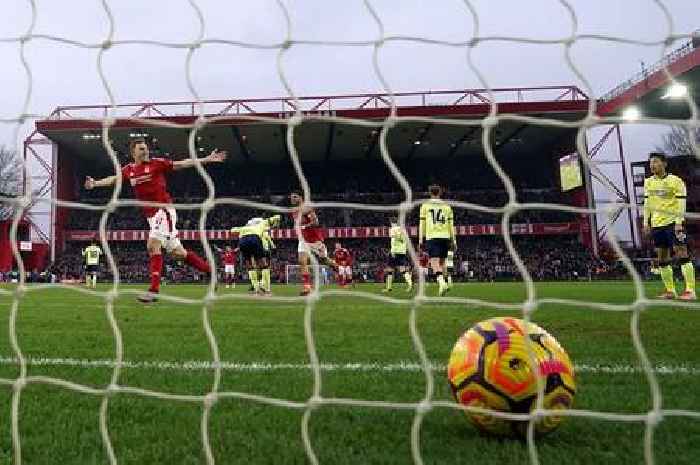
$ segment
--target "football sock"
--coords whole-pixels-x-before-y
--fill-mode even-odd
[[[386,289],[388,290],[392,290],[393,276],[393,271],[392,273],[388,273],[386,277]]]
[[[690,261],[689,261],[681,265],[681,271],[685,281],[685,287],[686,291],[695,292],[695,275],[694,264]]]
[[[408,272],[404,272],[404,278],[409,288],[412,287],[412,275],[411,273],[407,271]]]
[[[445,280],[443,275],[442,272],[437,272],[436,275],[436,279],[439,285],[439,288],[442,289],[446,286]]]
[[[202,272],[208,273],[212,272],[209,265],[208,262],[203,259],[196,254],[192,251],[188,250],[185,258],[185,262],[189,265]]]
[[[269,268],[267,268],[262,270],[262,280],[263,286],[266,291],[270,291],[271,289],[271,273]]]
[[[447,276],[447,281],[448,287],[451,287],[453,283],[452,276],[451,274]]]
[[[161,279],[161,273],[163,262],[163,256],[160,254],[150,256],[150,262],[149,266],[150,270],[151,283],[149,291],[157,293],[159,290]]]
[[[255,270],[249,270],[248,272],[251,283],[255,291],[258,291],[259,287],[259,281],[257,277],[257,271]]]
[[[303,287],[306,289],[311,287],[311,282],[310,273],[306,272],[304,273],[302,273],[302,277]]]
[[[95,275],[97,274],[93,275],[92,280],[93,287],[96,287],[97,283],[97,275]]]
[[[663,283],[667,292],[671,292],[676,293],[674,281],[673,270],[669,264],[665,266],[660,267],[660,272]]]

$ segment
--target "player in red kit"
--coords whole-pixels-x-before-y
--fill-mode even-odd
[[[302,234],[298,244],[298,254],[303,284],[303,288],[299,295],[308,295],[311,291],[311,276],[309,270],[310,254],[314,255],[320,263],[336,268],[336,264],[328,258],[328,251],[323,241],[325,235],[314,210],[306,207],[302,208],[303,198],[297,191],[290,194],[290,201],[292,205],[298,207],[292,211],[292,216],[295,222],[295,228],[297,223],[299,224]]]
[[[145,303],[155,302],[160,286],[160,279],[163,265],[162,248],[175,259],[180,259],[201,272],[212,273],[208,262],[192,251],[185,249],[180,242],[176,226],[177,216],[175,208],[168,207],[142,206],[142,211],[150,227],[147,248],[150,259],[150,270],[151,284],[147,293],[139,296],[138,300]],[[123,182],[132,186],[135,196],[138,200],[170,204],[172,200],[167,190],[166,175],[172,171],[193,167],[195,163],[192,159],[176,161],[160,158],[151,158],[147,141],[141,137],[130,140],[129,149],[133,162],[123,167],[120,176]],[[117,174],[97,180],[86,176],[85,189],[90,190],[96,187],[105,187],[114,185],[117,179]],[[224,162],[227,152],[214,150],[211,154],[199,160],[201,164]]]
[[[224,280],[227,289],[231,287],[235,288],[235,267],[237,260],[238,248],[234,249],[230,246],[226,246],[225,250],[215,247],[214,248],[220,255],[220,259],[224,266]]]
[[[342,287],[347,287],[348,284],[352,284],[352,268],[353,258],[350,252],[338,242],[336,242],[334,252],[334,260],[338,268],[339,284]]]

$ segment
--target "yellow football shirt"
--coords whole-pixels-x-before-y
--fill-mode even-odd
[[[430,199],[422,204],[420,210],[419,238],[428,240],[441,238],[442,239],[454,239],[455,235],[452,208],[441,199]]]
[[[99,263],[100,257],[102,253],[100,247],[96,246],[90,245],[83,250],[82,254],[85,259],[86,265],[98,265]]]
[[[391,249],[390,251],[392,255],[401,254],[407,254],[407,240],[406,236],[404,232],[400,226],[392,226],[390,229]]]
[[[272,238],[271,237],[269,228],[268,228],[263,231],[262,238],[263,248],[267,251],[268,251],[275,248],[275,245]]]
[[[684,222],[685,205],[687,194],[685,184],[682,179],[677,176],[668,173],[665,177],[661,178],[654,176],[645,179],[644,186],[644,225],[650,224],[653,228],[666,226],[673,223],[680,224]]]
[[[276,215],[267,219],[257,218],[251,219],[245,226],[235,227],[229,230],[233,233],[238,233],[240,238],[250,235],[256,235],[263,241],[265,232],[270,230],[270,228],[279,224],[280,219],[280,215]]]

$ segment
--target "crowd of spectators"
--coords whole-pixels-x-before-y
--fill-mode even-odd
[[[322,195],[341,193],[372,193],[401,192],[402,189],[381,158],[358,158],[350,160],[330,160],[326,162],[301,162],[301,168],[313,192]],[[455,190],[504,190],[503,183],[484,157],[476,157],[466,160],[456,157],[438,160],[419,158],[404,160],[396,160],[396,165],[414,191],[426,191],[429,184],[436,182]],[[230,160],[222,164],[208,165],[206,169],[215,187],[217,197],[275,196],[285,194],[294,189],[299,189],[299,178],[289,159],[283,159],[273,165],[262,163],[235,164]],[[545,189],[554,187],[558,174],[557,158],[541,153],[499,159],[501,166],[517,189]],[[183,170],[169,174],[168,189],[174,197],[204,197],[209,192],[203,180],[195,171]],[[85,176],[99,177],[113,174],[113,172],[95,172],[95,166],[86,167],[78,166],[76,173],[76,198],[97,198],[110,196],[109,188],[87,191],[81,187]],[[121,197],[131,196],[131,188],[123,186]],[[125,157],[121,157],[122,165],[130,161]]]
[[[313,202],[338,202],[361,205],[395,206],[404,201],[403,191],[381,160],[367,159],[326,163],[304,163],[302,168],[311,187]],[[434,182],[449,186],[445,198],[497,209],[507,204],[508,199],[500,180],[486,161],[443,160],[438,164],[427,162],[398,162],[398,167],[411,185],[415,199],[427,198],[427,185]],[[538,280],[612,277],[621,271],[606,262],[595,259],[576,237],[535,237],[515,236],[515,245],[533,278]],[[226,165],[206,167],[215,186],[217,199],[230,198],[245,199],[274,206],[289,207],[287,194],[298,187],[298,179],[291,164],[283,162],[273,168],[259,164],[251,164],[233,169]],[[460,237],[455,259],[455,279],[484,281],[521,279],[501,237],[495,236]],[[570,200],[553,181],[557,178],[556,164],[542,156],[539,160],[517,157],[501,163],[516,188],[517,202],[524,203],[569,204]],[[355,256],[355,271],[361,279],[380,280],[388,261],[388,239],[342,240]],[[324,207],[317,210],[321,224],[326,227],[387,226],[391,218],[397,215],[397,210],[382,211],[353,208]],[[146,282],[148,260],[143,242],[114,242],[110,244],[123,282]],[[244,224],[250,217],[271,215],[271,211],[243,207],[230,204],[220,204],[206,213],[205,229],[225,229]],[[171,173],[168,188],[178,204],[200,204],[206,195],[206,187],[199,176],[188,171]],[[75,279],[83,275],[80,249],[85,243],[69,242],[51,269],[62,279]],[[147,229],[146,221],[136,207],[120,207],[107,215],[106,229],[111,230]],[[510,223],[550,223],[576,221],[576,215],[562,210],[520,210],[510,217]],[[272,263],[272,277],[275,282],[285,282],[287,265],[296,263],[296,241],[279,239]],[[64,228],[68,230],[96,230],[104,210],[72,209],[67,211]],[[469,208],[454,208],[457,225],[501,223],[501,212],[485,212]],[[167,258],[165,271],[166,279],[177,282],[197,281],[205,277]],[[105,205],[109,199],[109,189],[85,191],[77,181],[84,173],[77,173],[75,197],[91,205]],[[178,208],[178,225],[179,230],[198,229],[202,209]],[[419,212],[417,207],[408,212],[406,224],[417,225]],[[131,189],[126,185],[119,198],[132,198]],[[294,227],[291,218],[286,215],[281,227]],[[111,279],[109,267],[102,265],[103,279]],[[200,243],[188,243],[187,246],[203,253]],[[243,266],[236,267],[244,278]],[[333,240],[327,240],[327,246],[332,249]],[[212,243],[222,248],[224,243]]]
[[[397,211],[381,211],[352,208],[328,208],[319,209],[320,220],[325,227],[374,226],[388,225],[390,218],[396,215]],[[207,213],[206,229],[224,229],[243,224],[251,217],[269,215],[271,211],[247,208],[235,205],[218,205]],[[363,205],[399,205],[403,200],[403,196],[397,193],[371,194],[344,194],[316,196],[313,200],[319,202],[342,202]],[[453,191],[448,194],[449,199],[495,208],[503,207],[507,202],[507,196],[501,191]],[[546,223],[575,221],[575,214],[559,210],[535,210],[527,209],[518,212],[511,217],[511,223]],[[106,229],[113,230],[146,229],[146,220],[132,207],[120,207],[107,216]],[[98,228],[103,212],[102,210],[83,209],[71,209],[64,229],[93,230]],[[486,224],[501,223],[501,214],[463,208],[454,208],[455,223],[460,225],[469,224]],[[518,201],[522,203],[536,203],[559,204],[565,203],[561,193],[553,189],[526,189],[518,192],[519,196]],[[201,213],[200,209],[183,208],[178,210],[178,228],[182,230],[198,229]],[[247,199],[284,207],[289,206],[285,195],[272,197],[247,197]],[[204,199],[188,197],[175,200],[180,204],[200,204]],[[417,224],[418,207],[410,211],[407,217],[407,224]],[[104,205],[108,199],[92,199],[91,205]],[[425,193],[417,192],[416,198],[426,198]],[[287,219],[287,227],[292,227],[291,220]]]
[[[514,236],[512,242],[534,280],[612,279],[627,276],[626,269],[619,263],[597,259],[573,236],[548,236],[546,240],[541,237]],[[522,279],[502,238],[498,236],[460,237],[455,257],[455,279],[462,281],[493,281]],[[342,239],[341,244],[350,250],[354,258],[353,268],[358,278],[371,281],[381,280],[388,261],[388,239]],[[144,244],[140,242],[111,242],[110,248],[119,270],[121,282],[146,282],[148,278],[147,266],[148,260]],[[83,273],[83,261],[80,252],[85,243],[69,242],[65,250],[50,269],[61,280],[80,279]],[[274,282],[286,282],[286,267],[297,263],[296,240],[279,240],[273,255],[272,266],[272,278]],[[166,280],[174,282],[196,282],[205,279],[203,275],[182,264],[167,258],[165,270]],[[103,259],[102,279],[113,279],[107,261]],[[187,242],[186,246],[205,256],[200,242]],[[240,258],[237,268],[240,280],[246,279]],[[211,242],[213,247],[223,248],[227,243],[220,241]],[[332,250],[335,241],[329,238],[326,245]],[[646,274],[647,270],[640,261],[640,271]],[[213,250],[215,258],[219,262],[219,255]]]

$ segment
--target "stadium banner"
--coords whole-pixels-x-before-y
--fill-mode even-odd
[[[564,223],[511,224],[511,235],[548,235],[579,234],[581,226],[579,222]],[[344,228],[326,228],[326,239],[371,238],[389,238],[389,227],[346,227]],[[501,235],[501,224],[475,224],[456,226],[457,236],[497,235]],[[115,230],[106,232],[106,240],[111,241],[142,241],[148,238],[148,230]],[[98,238],[98,232],[89,230],[68,230],[66,234],[66,239],[72,241],[89,241]],[[237,235],[227,230],[206,230],[206,236],[208,240],[226,240],[235,239]],[[296,231],[292,229],[272,229],[271,234],[272,238],[277,240],[296,239]],[[181,230],[178,237],[182,240],[200,240],[201,234],[199,230]],[[412,226],[406,229],[410,236],[417,237],[418,227]]]

